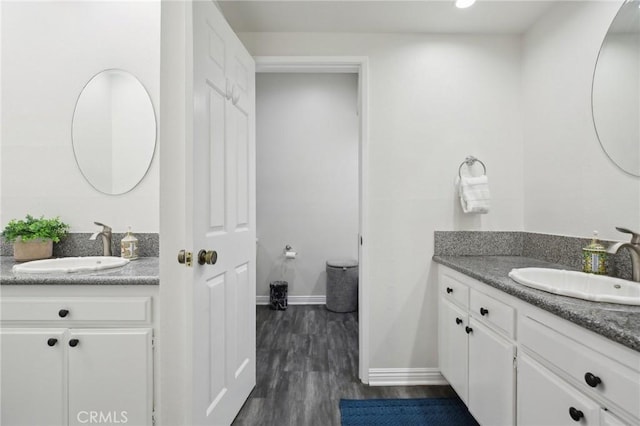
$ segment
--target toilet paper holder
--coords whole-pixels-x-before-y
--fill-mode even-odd
[[[291,245],[287,244],[283,252],[284,252],[284,257],[287,259],[295,259],[297,256],[297,252],[293,250]]]

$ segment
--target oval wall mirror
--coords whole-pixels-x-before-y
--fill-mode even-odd
[[[72,141],[75,158],[81,173],[94,188],[102,193],[115,195],[125,193],[133,189],[142,179],[148,171],[154,154],[156,142],[156,122],[154,110],[149,94],[139,80],[131,74],[123,70],[109,69],[96,74],[84,87],[77,100],[72,123]]]
[[[614,19],[603,41],[595,67],[592,88],[592,112],[595,129],[602,148],[608,157],[621,169],[631,175],[640,176],[640,7],[640,0],[627,0],[621,7]]]

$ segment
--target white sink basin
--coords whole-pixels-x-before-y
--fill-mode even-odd
[[[105,269],[121,267],[127,264],[129,260],[118,257],[104,256],[89,256],[85,257],[69,257],[31,261],[13,266],[13,273],[62,273],[85,272],[95,271]]]
[[[583,273],[584,272],[538,268],[522,268],[520,269],[512,269],[509,274],[510,278],[523,285],[556,294],[573,297],[585,300],[632,305],[640,305],[640,283],[605,276]]]

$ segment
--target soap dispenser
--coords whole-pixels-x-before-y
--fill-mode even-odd
[[[121,241],[121,257],[126,259],[133,260],[138,259],[138,240],[131,232],[131,227],[129,227],[126,235]]]
[[[608,266],[608,254],[604,246],[598,242],[598,232],[594,230],[592,240],[590,244],[583,248],[583,271],[589,273],[601,275],[606,275]]]

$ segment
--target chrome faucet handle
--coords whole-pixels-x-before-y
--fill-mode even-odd
[[[630,230],[626,228],[618,227],[616,227],[616,230],[623,233],[627,233],[632,235],[631,240],[631,244],[638,245],[640,245],[640,234],[636,232]]]

